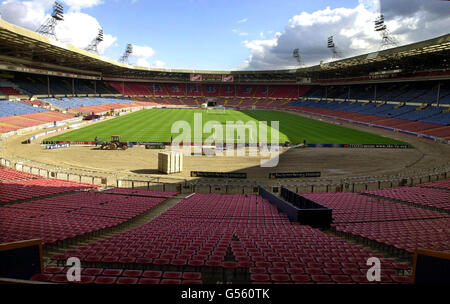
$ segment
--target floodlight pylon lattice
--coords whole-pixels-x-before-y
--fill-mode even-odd
[[[297,48],[293,50],[293,56],[297,61],[298,65],[301,66],[303,65],[303,62],[298,48]]]
[[[382,50],[382,49],[386,49],[390,47],[394,47],[398,46],[398,43],[394,36],[390,33],[385,23],[384,15],[381,14],[375,21],[375,31],[380,33],[380,34],[382,38],[379,49]]]
[[[53,6],[53,10],[51,16],[35,31],[38,33],[47,37],[57,40],[56,34],[55,31],[56,27],[59,22],[64,20],[64,10],[63,5],[56,1]]]
[[[131,44],[127,44],[126,50],[125,50],[124,54],[120,57],[119,62],[124,63],[128,63],[128,60],[130,56],[133,52],[133,46]]]
[[[104,42],[104,34],[103,29],[99,29],[99,32],[95,39],[93,40],[85,50],[89,52],[98,54],[98,46],[103,40]]]
[[[333,55],[332,57],[333,59],[337,59],[342,57],[340,52],[338,50],[334,42],[334,36],[330,36],[328,39],[328,41],[327,48],[331,50]]]

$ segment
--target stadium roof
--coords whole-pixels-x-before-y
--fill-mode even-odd
[[[0,19],[0,61],[34,67],[98,76],[105,75],[123,77],[159,79],[188,80],[191,73],[210,74],[234,74],[237,81],[265,80],[272,81],[295,81],[301,78],[323,79],[350,76],[366,75],[371,72],[397,68],[418,70],[422,66],[430,68],[434,63],[438,67],[450,57],[450,34],[417,43],[331,62],[295,70],[247,71],[207,71],[153,68],[140,67],[124,64],[46,37],[29,30],[14,25]]]

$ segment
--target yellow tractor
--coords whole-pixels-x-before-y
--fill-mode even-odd
[[[128,142],[123,142],[121,141],[121,137],[117,135],[113,135],[112,137],[111,135],[111,141],[109,142],[103,142],[101,146],[101,149],[104,150],[116,150],[120,149],[123,150],[127,150],[129,146],[128,147]]]

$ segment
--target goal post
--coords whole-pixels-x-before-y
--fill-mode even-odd
[[[214,107],[207,107],[207,113],[212,114],[226,114],[226,110],[225,107],[221,106],[218,106]]]

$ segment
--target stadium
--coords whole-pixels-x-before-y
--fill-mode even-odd
[[[226,71],[184,70],[140,67],[105,58],[93,52],[74,47],[0,19],[0,261],[0,281],[27,284],[275,284],[394,284],[447,283],[450,243],[450,34],[406,45],[390,47],[379,51],[290,70]],[[67,261],[75,258],[81,265],[79,280],[70,281]],[[372,269],[371,259],[380,261],[379,279],[370,276]],[[123,57],[134,52],[130,44]]]

